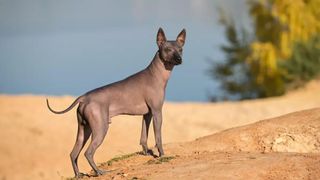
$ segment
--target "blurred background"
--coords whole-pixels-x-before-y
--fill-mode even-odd
[[[226,41],[223,34],[224,30],[218,21],[219,17],[218,7],[222,7],[236,17],[240,24],[248,24],[247,8],[244,0],[179,0],[175,1],[165,0],[157,1],[139,0],[125,1],[103,0],[88,1],[60,0],[48,1],[32,0],[28,1],[20,0],[0,0],[0,93],[19,94],[28,94],[71,95],[78,96],[92,89],[124,78],[144,68],[149,64],[157,50],[156,35],[158,28],[162,27],[165,31],[167,38],[174,40],[178,34],[185,27],[187,31],[187,39],[184,51],[184,61],[183,65],[176,67],[170,80],[167,91],[167,101],[208,101],[209,92],[219,92],[216,82],[211,80],[207,73],[208,65],[208,59],[220,59],[225,56],[219,49],[220,45]]]
[[[73,1],[5,0],[1,0],[0,7],[0,93],[19,94],[80,95],[92,89],[124,78],[146,67],[149,63],[157,50],[155,40],[158,27],[164,28],[168,39],[175,39],[177,35],[183,28],[187,28],[187,39],[184,51],[184,64],[175,68],[167,90],[167,101],[214,101],[247,99],[282,95],[289,89],[299,87],[309,80],[317,77],[320,68],[319,51],[320,8],[318,0],[293,0],[181,0],[171,1],[167,0],[157,1],[138,0],[128,1]]]

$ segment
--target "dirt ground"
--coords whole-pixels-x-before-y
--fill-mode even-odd
[[[314,174],[319,172],[319,118],[313,116],[320,110],[312,109],[316,112],[310,114],[303,112],[301,117],[295,120],[295,115],[291,117],[282,124],[282,121],[264,121],[248,126],[243,126],[262,120],[305,109],[320,107],[320,81],[313,81],[304,88],[292,92],[282,97],[236,102],[210,103],[178,103],[166,102],[163,111],[163,138],[167,155],[174,158],[166,163],[159,163],[151,157],[136,155],[124,161],[134,161],[121,166],[122,161],[111,166],[104,166],[107,169],[119,167],[106,176],[117,178],[131,178],[135,177],[153,179],[176,177],[183,179],[203,179],[196,177],[198,173],[211,177],[226,179],[232,178],[239,179],[249,178],[274,179],[281,179],[289,174],[296,174],[293,179],[302,177],[315,178]],[[0,179],[57,179],[73,176],[69,155],[75,141],[77,124],[74,110],[63,115],[54,115],[48,111],[45,102],[46,96],[23,95],[15,96],[2,94],[0,98],[0,135],[2,139],[0,146]],[[95,157],[96,162],[103,163],[113,157],[130,153],[140,151],[139,143],[141,124],[141,116],[120,116],[114,118],[104,143],[98,150]],[[66,108],[76,97],[64,96],[62,97],[48,97],[53,108],[60,110]],[[79,158],[79,167],[82,172],[87,172],[91,170],[82,153]],[[313,119],[310,126],[301,126],[306,123],[298,119]],[[150,128],[149,146],[154,146],[153,134]],[[121,172],[126,167],[132,168],[127,171]],[[148,168],[144,167],[149,160]],[[222,132],[211,136],[218,131]],[[190,149],[188,152],[182,149]],[[142,177],[141,174],[148,174]],[[179,143],[188,141],[188,143]]]
[[[192,141],[183,143],[175,143],[167,144],[165,148],[167,155],[161,158],[156,158],[135,154],[130,157],[124,157],[117,161],[107,162],[101,166],[102,169],[111,171],[100,177],[90,179],[191,179],[294,179],[319,179],[320,175],[320,108],[301,111],[276,118],[260,121],[256,123],[240,127],[230,129]]]
[[[242,180],[252,179],[319,179],[320,169],[320,154],[279,153],[236,152],[202,152],[199,154],[184,156],[174,156],[174,158],[168,162],[158,163],[151,163],[153,158],[147,158],[140,156],[128,159],[111,166],[103,167],[103,169],[111,169],[112,171],[100,177],[93,177],[89,178],[85,177],[84,179],[157,179],[188,179],[192,180],[197,179],[244,179]]]

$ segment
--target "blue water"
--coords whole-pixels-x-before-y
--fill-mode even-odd
[[[77,96],[89,90],[124,78],[146,67],[149,63],[157,50],[156,41],[156,33],[159,27],[163,28],[168,39],[175,39],[177,35],[184,27],[187,31],[187,37],[184,49],[183,64],[175,68],[168,85],[166,99],[170,101],[207,101],[210,93],[215,94],[220,92],[218,84],[209,77],[206,72],[209,67],[208,59],[220,60],[224,57],[218,46],[225,42],[222,26],[218,25],[218,5],[233,14],[238,22],[246,24],[248,19],[244,0],[178,0],[174,1],[166,0],[153,1],[149,0],[119,1],[96,0],[92,1],[76,0],[50,0],[46,1],[38,0],[0,0],[0,93],[19,94],[31,93],[36,94],[63,95],[68,94]]]

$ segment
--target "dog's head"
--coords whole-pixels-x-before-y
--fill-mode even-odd
[[[171,65],[178,65],[182,63],[182,58],[183,48],[184,42],[185,44],[186,33],[185,29],[182,30],[177,37],[175,41],[167,41],[164,31],[163,32],[162,28],[159,28],[157,35],[157,44],[159,48],[159,55],[163,62]]]

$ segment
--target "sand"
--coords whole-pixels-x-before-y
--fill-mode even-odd
[[[109,163],[103,164],[101,168],[110,172],[101,177],[92,177],[89,179],[187,179],[263,179],[319,179],[320,171],[320,108],[316,108],[297,112],[271,119],[264,120],[249,125],[233,128],[188,142],[166,144],[164,148],[168,154],[165,157],[157,158],[135,154],[130,157]]]
[[[319,168],[319,142],[315,138],[319,129],[319,120],[312,115],[308,116],[303,112],[301,117],[306,117],[307,120],[313,119],[310,128],[302,126],[304,123],[289,116],[283,125],[281,120],[270,120],[238,128],[237,127],[257,122],[261,120],[275,117],[297,111],[320,107],[320,81],[313,81],[305,87],[292,92],[282,97],[236,102],[208,103],[178,103],[166,102],[163,111],[163,140],[167,154],[176,157],[167,164],[150,164],[156,172],[149,173],[148,179],[158,179],[162,177],[173,178],[167,169],[174,169],[181,179],[194,179],[193,173],[200,171],[209,177],[224,178],[230,178],[222,174],[230,174],[230,177],[251,178],[271,178],[286,177],[277,166],[284,165],[283,172],[289,174],[294,170],[298,173],[296,177],[308,177],[312,179],[315,171],[314,166]],[[77,124],[74,110],[62,115],[56,115],[48,112],[44,99],[48,97],[52,106],[58,110],[66,108],[76,98],[70,96],[56,97],[46,96],[24,95],[15,96],[1,94],[0,99],[0,134],[2,138],[0,145],[0,179],[57,179],[74,176],[69,158],[70,153],[75,141]],[[104,142],[98,150],[95,157],[96,162],[102,163],[115,156],[135,152],[140,150],[139,142],[141,125],[141,116],[119,116],[114,118]],[[135,156],[137,160],[133,162],[137,170],[121,174],[121,169],[117,170],[121,179],[141,175],[139,168],[145,169],[141,164],[153,157]],[[91,170],[84,157],[82,152],[79,159],[79,167],[82,172],[87,172]],[[154,146],[152,129],[150,129],[149,146]],[[208,176],[212,170],[219,171],[221,176]],[[256,172],[260,173],[250,176],[253,166],[257,168]],[[188,149],[196,155],[187,155],[183,148]],[[200,137],[201,141],[206,142],[201,145],[197,144],[200,140],[192,141]],[[313,109],[311,114],[317,113],[318,109]],[[111,173],[107,177],[119,177]],[[231,140],[242,139],[236,143]],[[292,120],[293,125],[287,128]],[[262,130],[258,127],[268,127]],[[197,168],[191,168],[195,163]],[[293,167],[289,172],[287,167]],[[310,176],[304,176],[306,172]],[[214,135],[211,134],[223,131]],[[300,135],[304,133],[308,135]]]

